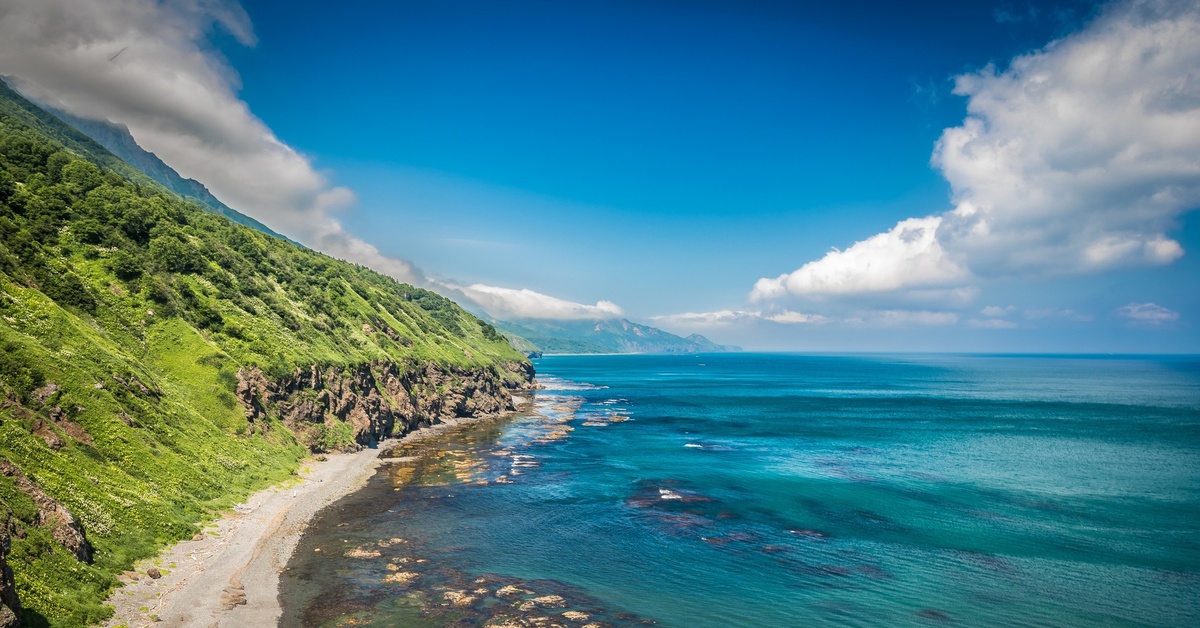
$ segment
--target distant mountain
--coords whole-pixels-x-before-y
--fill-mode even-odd
[[[561,354],[566,353],[598,354],[607,353],[690,353],[730,351],[738,348],[719,345],[698,334],[684,338],[650,326],[634,323],[626,319],[557,320],[539,319],[521,319],[514,321],[491,321],[517,348],[527,353]]]
[[[96,143],[153,180],[177,194],[233,221],[281,239],[287,239],[258,221],[231,208],[219,200],[199,181],[182,176],[153,153],[145,150],[138,144],[124,124],[81,118],[44,103],[33,102],[43,110]],[[7,81],[0,80],[4,84],[0,89],[12,90]]]
[[[715,343],[699,333],[695,333],[684,338],[699,347],[701,352],[716,352],[741,351],[741,347],[729,345],[722,345]]]

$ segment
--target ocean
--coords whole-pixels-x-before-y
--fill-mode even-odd
[[[1200,626],[1200,358],[946,355],[814,355],[733,353],[686,355],[548,356],[534,362],[542,385],[531,410],[513,418],[484,422],[385,452],[388,461],[367,487],[323,512],[303,539],[283,578],[284,625],[450,626],[655,625],[666,626]]]

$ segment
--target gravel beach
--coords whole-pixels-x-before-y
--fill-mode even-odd
[[[107,599],[116,611],[105,626],[192,626],[240,628],[277,625],[282,612],[278,599],[279,573],[284,569],[309,521],[322,509],[364,485],[380,464],[379,456],[390,443],[384,442],[377,448],[352,453],[330,454],[323,460],[311,459],[302,464],[297,478],[259,492],[227,512],[192,540],[184,541],[164,550],[159,556],[141,563],[121,578],[127,583]],[[405,439],[421,439],[461,424],[495,417],[452,420],[410,433]],[[524,406],[528,400],[516,397],[519,406]]]

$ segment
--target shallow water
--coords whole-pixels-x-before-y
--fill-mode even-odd
[[[692,356],[560,356],[537,361],[539,379],[546,387],[527,416],[462,429],[400,449],[366,488],[325,512],[302,542],[283,581],[284,625],[533,625],[538,616],[563,625],[634,625],[650,621],[666,626],[921,625],[1042,626],[1200,626],[1200,364],[1195,359],[948,356],[823,356],[724,354]]]

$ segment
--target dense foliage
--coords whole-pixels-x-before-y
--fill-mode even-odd
[[[239,367],[258,366],[268,375],[285,376],[298,366],[349,367],[380,359],[417,368],[426,362],[492,370],[501,378],[514,377],[502,364],[523,359],[494,329],[440,296],[233,223],[185,201],[91,147],[83,152],[79,138],[0,94],[0,455],[78,516],[97,551],[94,565],[77,562],[36,519],[36,509],[10,478],[0,475],[0,521],[10,513],[16,523],[11,560],[28,625],[81,625],[102,620],[110,611],[101,604],[117,573],[169,543],[195,534],[201,523],[250,492],[294,473],[308,447],[274,418],[250,422],[234,395]]]

